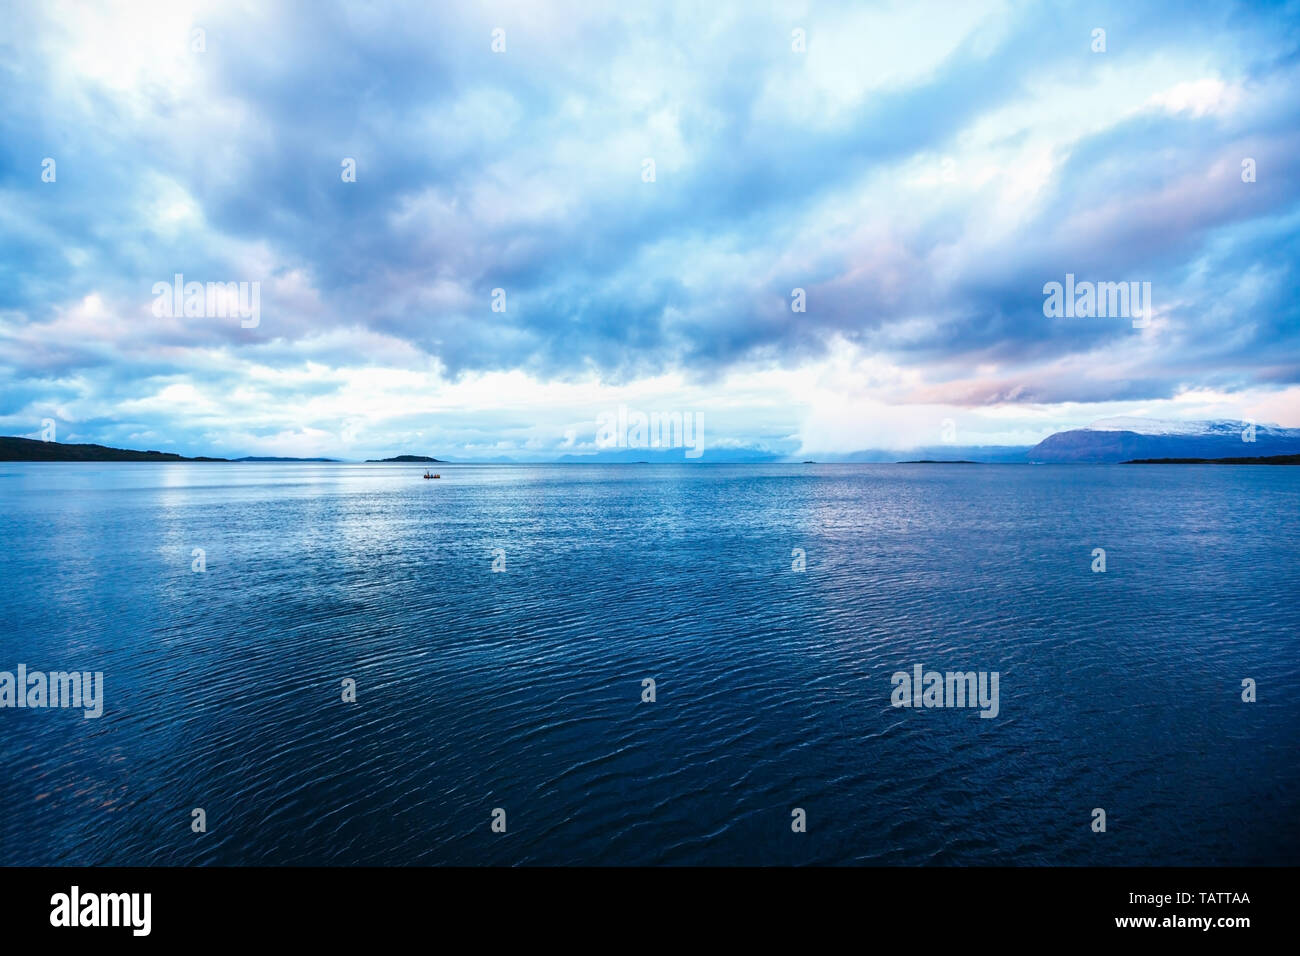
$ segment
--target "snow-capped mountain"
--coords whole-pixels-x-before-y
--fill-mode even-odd
[[[1038,444],[1027,455],[1028,460],[1039,462],[1116,462],[1142,458],[1197,458],[1256,457],[1300,453],[1300,429],[1283,428],[1275,424],[1258,424],[1227,420],[1183,422],[1123,417],[1100,420],[1087,428],[1056,433]]]
[[[1129,416],[1122,416],[1098,420],[1087,426],[1087,430],[1102,431],[1129,431],[1140,435],[1239,436],[1245,431],[1250,423],[1236,420],[1212,420],[1184,421],[1151,419]],[[1300,435],[1300,429],[1283,429],[1275,423],[1256,424],[1256,433],[1267,430],[1270,434],[1289,433]]]

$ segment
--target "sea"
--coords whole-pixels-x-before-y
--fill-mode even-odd
[[[440,479],[423,480],[424,465],[299,463],[0,463],[0,672],[15,675],[0,709],[0,865],[1211,865],[1300,864],[1300,468],[1251,466],[698,464],[436,465]],[[24,672],[100,674],[99,716],[16,685]],[[948,674],[978,678],[997,706],[948,693]]]

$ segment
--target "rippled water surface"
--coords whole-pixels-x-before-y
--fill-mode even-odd
[[[91,864],[495,864],[542,863],[1215,864],[1300,862],[1300,529],[1300,468],[1193,466],[441,466],[441,481],[422,481],[420,466],[0,463],[0,670],[91,670],[105,673],[105,716],[92,720],[72,710],[0,709],[0,862]],[[891,708],[891,674],[914,667],[1000,673],[1000,711]],[[1258,681],[1258,703],[1241,702],[1241,679]],[[807,810],[808,833],[790,831],[793,807]],[[1107,810],[1107,833],[1090,832],[1093,807]],[[190,832],[194,807],[207,811],[208,833]],[[657,702],[641,703],[643,678],[657,681]],[[507,811],[506,834],[489,829],[495,807]],[[1107,572],[1090,571],[1095,547],[1106,548]],[[356,680],[357,703],[341,701],[343,679]],[[205,549],[206,573],[191,571],[193,548]],[[807,571],[792,571],[793,549],[805,550]],[[494,548],[504,549],[505,573],[492,572]]]

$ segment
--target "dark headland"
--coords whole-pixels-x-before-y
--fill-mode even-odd
[[[94,444],[79,444],[51,442],[15,437],[0,437],[0,461],[73,461],[96,462],[332,462],[337,459],[321,458],[245,457],[234,459],[204,456],[190,457],[154,450],[142,451],[116,448]]]
[[[1300,454],[1287,454],[1282,455],[1254,457],[1202,458],[1172,458],[1138,459],[1122,462],[1126,464],[1203,464],[1268,465],[1300,465]]]
[[[181,455],[153,450],[143,451],[120,449],[94,444],[67,444],[14,437],[0,437],[0,460],[11,461],[229,461],[223,458],[203,457],[189,458]]]

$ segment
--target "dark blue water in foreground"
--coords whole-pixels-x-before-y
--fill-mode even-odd
[[[7,864],[768,864],[1300,864],[1300,468],[1185,466],[444,466],[436,483],[411,466],[0,463],[0,668],[103,670],[107,705],[99,720],[68,710],[0,709],[0,862]],[[925,669],[1000,672],[1000,710],[891,708],[892,673]],[[192,808],[206,809],[208,833],[190,832]],[[1242,678],[1258,681],[1258,703],[1241,702]],[[793,807],[807,810],[808,833],[791,833]],[[1107,810],[1107,833],[1090,831],[1093,807]],[[507,833],[490,831],[494,807],[506,809]],[[1107,572],[1090,571],[1094,547],[1106,548]],[[342,679],[357,681],[357,703],[341,702]],[[645,677],[657,680],[657,702],[640,702]],[[206,550],[206,573],[191,572],[192,548]],[[806,550],[807,572],[791,571],[793,548]],[[493,548],[505,549],[506,572],[492,573]]]

